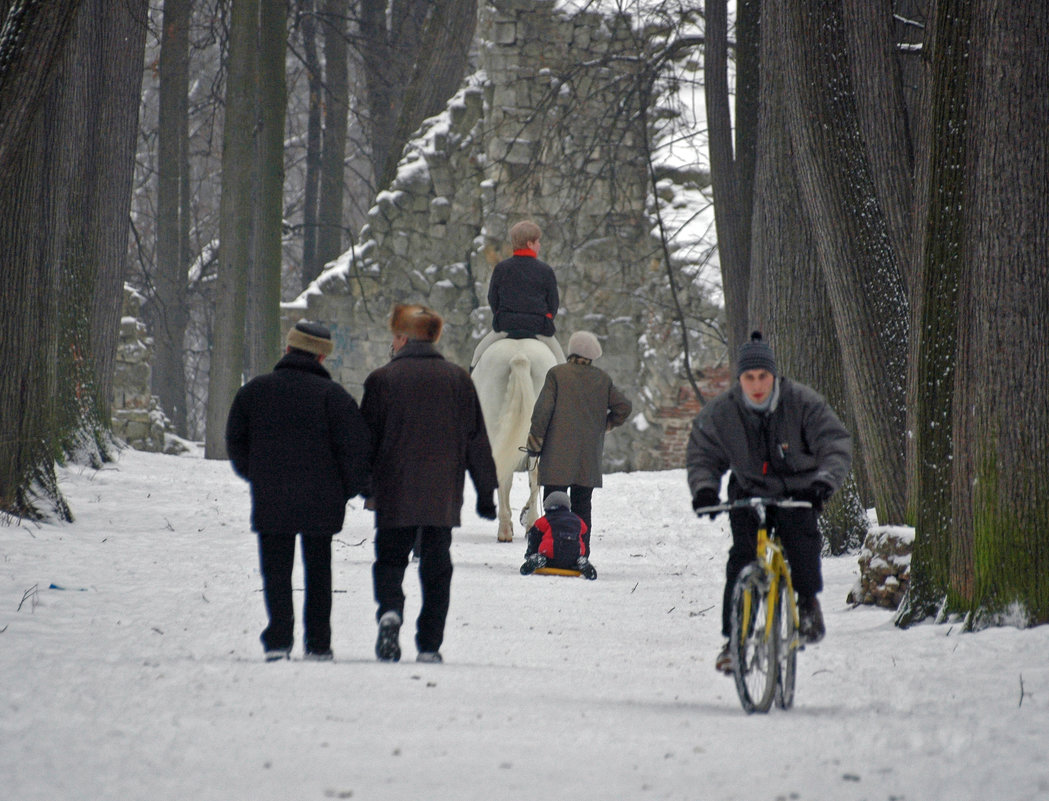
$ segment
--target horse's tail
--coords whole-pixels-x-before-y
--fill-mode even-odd
[[[537,396],[531,373],[531,362],[527,355],[518,352],[511,359],[509,365],[509,375],[499,428],[499,442],[492,442],[493,454],[497,464],[506,464],[519,465],[523,457],[519,449],[526,442],[529,431],[532,412]]]

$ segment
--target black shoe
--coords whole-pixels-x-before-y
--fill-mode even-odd
[[[818,600],[814,597],[805,597],[799,596],[798,600],[799,616],[799,633],[803,642],[810,644],[818,643],[825,635],[826,631],[822,613]]]
[[[273,662],[290,659],[291,647],[283,648],[265,649],[265,662]]]
[[[545,565],[547,561],[544,555],[537,553],[527,556],[525,561],[520,568],[521,575],[529,575]]]
[[[381,661],[390,661],[395,662],[399,661],[401,654],[398,638],[402,619],[400,614],[394,610],[388,610],[381,617],[379,621],[378,637],[376,644],[376,656]]]
[[[577,568],[580,572],[582,576],[588,580],[595,580],[597,577],[597,573],[596,569],[589,561],[587,557],[580,557],[577,563]]]

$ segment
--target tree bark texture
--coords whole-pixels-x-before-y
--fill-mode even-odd
[[[760,98],[751,247],[751,281],[749,293],[749,320],[763,332],[775,351],[780,373],[807,384],[821,392],[851,430],[855,430],[849,409],[842,362],[825,285],[817,262],[811,224],[804,211],[795,174],[787,113],[782,30],[783,0],[766,0],[762,9],[762,32]],[[866,529],[864,508],[857,493],[855,476],[828,506],[820,522],[832,551],[838,553],[860,544]]]
[[[12,151],[0,190],[0,251],[6,259],[0,352],[10,369],[3,371],[0,432],[0,500],[3,510],[28,517],[52,512],[68,519],[69,511],[53,478],[53,466],[63,449],[85,446],[102,457],[100,431],[108,426],[111,379],[117,339],[127,241],[129,205],[144,42],[145,2],[109,5],[99,0],[84,0],[68,30],[65,45],[51,49],[58,65],[34,64],[54,76],[41,97],[18,105],[36,111],[20,151]],[[28,84],[15,80],[9,86],[25,88]]]
[[[729,357],[734,362],[738,347],[747,340],[751,326],[748,316],[748,291],[750,283],[750,229],[752,209],[748,203],[752,195],[753,174],[745,174],[743,163],[737,161],[733,145],[733,132],[728,89],[728,33],[726,0],[711,0],[707,5],[704,56],[705,99],[709,136],[709,150],[719,259],[728,332]],[[738,131],[737,138],[744,136],[746,132]]]
[[[821,270],[827,287],[844,360],[848,390],[879,520],[902,522],[905,509],[904,423],[908,322],[906,289],[877,194],[857,114],[840,0],[789,0],[785,17],[786,52],[791,66],[787,68],[788,104],[801,198],[812,223]]]
[[[321,0],[325,13],[321,16],[325,57],[323,142],[322,147],[316,259],[319,269],[343,253],[344,175],[349,101],[347,33],[344,3],[337,0]]]
[[[955,366],[959,325],[958,286],[962,263],[965,187],[970,9],[969,0],[941,0],[926,45],[931,66],[928,152],[918,168],[917,207],[925,210],[918,246],[920,257],[916,264],[912,317],[911,409],[909,427],[913,449],[909,463],[908,518],[916,529],[909,590],[896,619],[902,626],[936,615],[941,608],[949,590],[949,565],[954,533],[951,492],[954,469],[952,424],[955,387]]]
[[[301,273],[301,289],[305,290],[320,273],[323,266],[317,255],[319,188],[320,184],[324,88],[323,74],[318,53],[316,13],[314,0],[299,0],[300,33],[309,89],[306,153],[305,157],[306,167],[303,194],[303,251]]]
[[[159,71],[159,103],[157,169],[157,198],[155,304],[153,332],[155,347],[153,389],[180,436],[187,436],[187,400],[184,357],[185,336],[189,318],[187,290],[189,260],[189,218],[184,213],[190,183],[188,150],[189,132],[188,94],[189,88],[189,32],[191,0],[164,0]]]
[[[254,240],[255,255],[252,261],[252,290],[249,297],[249,354],[247,378],[269,371],[280,357],[282,346],[280,322],[281,285],[283,261],[283,222],[284,144],[287,97],[285,66],[287,35],[287,12],[285,0],[260,0],[258,60],[258,127],[256,152],[257,208],[258,215]]]
[[[233,6],[230,31],[222,162],[222,189],[220,203],[220,240],[216,307],[209,373],[205,450],[206,459],[226,459],[225,424],[233,398],[242,383],[245,353],[246,294],[252,254],[254,145],[256,118],[256,57],[259,0],[238,0]]]
[[[81,0],[37,0],[33,2],[19,2],[15,0],[1,0],[0,5],[0,176],[7,176],[11,159],[20,159],[27,135],[31,135],[33,122],[60,61],[61,50],[66,43]]]
[[[969,82],[965,222],[959,290],[959,322],[956,385],[953,499],[955,542],[950,561],[951,591],[967,605],[974,627],[1006,621],[1034,624],[1049,622],[1049,429],[1049,407],[1043,392],[1049,380],[1049,270],[1045,269],[1049,242],[1049,154],[1045,145],[1049,118],[1049,7],[1044,3],[1004,3],[993,0],[974,1]]]

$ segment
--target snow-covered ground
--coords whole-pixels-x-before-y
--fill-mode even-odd
[[[594,581],[518,575],[525,543],[497,544],[494,524],[473,517],[471,497],[452,550],[456,568],[443,665],[417,665],[409,625],[401,632],[406,662],[382,665],[374,660],[374,612],[370,583],[372,520],[356,500],[335,546],[334,663],[291,662],[264,664],[258,638],[264,619],[254,538],[248,531],[248,492],[225,463],[126,451],[103,470],[63,468],[62,485],[78,518],[75,524],[0,526],[0,797],[14,801],[73,799],[149,800],[469,799],[630,799],[1030,800],[1049,798],[1049,627],[964,634],[951,625],[925,625],[901,632],[882,608],[849,608],[844,599],[856,576],[855,558],[825,559],[827,640],[801,653],[795,709],[750,716],[741,711],[731,680],[714,672],[726,537],[720,522],[698,521],[691,515],[683,471],[612,475],[595,495]],[[406,579],[409,622],[418,608],[418,581],[411,569]]]

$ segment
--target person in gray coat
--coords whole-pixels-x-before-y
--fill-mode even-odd
[[[799,603],[801,635],[811,642],[818,642],[826,632],[817,596],[823,587],[820,559],[821,539],[816,520],[824,502],[843,484],[851,465],[852,450],[849,432],[823,398],[811,388],[778,375],[774,353],[756,330],[740,349],[737,361],[737,383],[706,405],[694,419],[686,453],[687,478],[695,509],[718,505],[722,476],[729,470],[728,495],[730,501],[749,497],[792,498],[811,502],[813,508],[769,510],[769,521],[782,540]],[[722,615],[722,633],[728,638],[731,593],[738,574],[755,558],[757,521],[750,509],[729,511],[733,542],[728,557]],[[731,659],[727,643],[718,656],[717,668],[731,674]]]
[[[591,513],[593,489],[601,487],[604,436],[606,432],[624,423],[632,410],[632,405],[604,371],[591,363],[603,354],[596,335],[586,331],[577,331],[570,337],[567,363],[554,366],[547,373],[545,382],[533,409],[527,447],[530,456],[539,456],[538,478],[544,489],[544,499],[556,491],[570,491],[571,510],[585,522],[588,530],[592,532]]]

